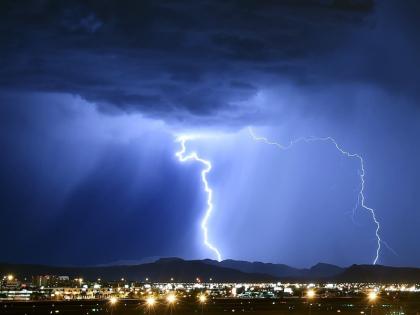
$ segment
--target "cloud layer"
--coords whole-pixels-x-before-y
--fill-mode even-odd
[[[264,119],[272,113],[258,110],[257,103],[260,92],[269,89],[279,90],[288,85],[317,86],[332,83],[338,72],[348,79],[359,80],[360,69],[343,65],[351,61],[345,51],[353,44],[366,44],[371,41],[377,19],[374,3],[370,0],[230,1],[204,1],[131,1],[122,5],[117,1],[72,1],[66,4],[53,1],[32,1],[22,6],[13,1],[2,1],[0,34],[2,40],[0,84],[9,88],[38,91],[71,93],[98,104],[101,109],[113,112],[121,110],[131,112],[135,111],[170,121],[187,121],[198,124],[202,123],[242,125]],[[336,59],[339,54],[344,60]]]

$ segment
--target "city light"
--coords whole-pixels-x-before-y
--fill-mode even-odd
[[[318,304],[317,299],[322,297],[321,301],[333,300],[338,302],[336,311],[343,313],[343,307],[362,307],[363,314],[374,315],[375,311],[382,308],[382,293],[385,301],[393,303],[395,297],[399,297],[399,292],[403,292],[414,301],[420,291],[420,285],[402,284],[394,284],[375,286],[371,283],[328,283],[324,284],[302,283],[215,283],[149,283],[136,286],[120,285],[119,281],[105,282],[100,286],[95,282],[85,280],[83,287],[77,286],[67,278],[61,282],[57,277],[41,278],[46,283],[39,283],[39,279],[32,279],[38,283],[29,287],[31,283],[23,283],[13,276],[13,281],[8,281],[7,273],[0,283],[4,299],[11,300],[23,300],[30,301],[32,293],[55,302],[70,300],[96,300],[105,302],[110,315],[117,310],[119,305],[123,307],[127,306],[124,299],[139,298],[146,314],[151,314],[158,307],[165,305],[169,315],[179,306],[195,306],[198,314],[203,314],[207,305],[212,309],[213,304],[220,304],[222,300],[238,300],[246,299],[250,300],[283,298],[287,305],[289,300],[291,304],[300,303],[306,306],[305,315],[312,315],[313,308]],[[368,305],[370,312],[365,312]],[[350,304],[348,298],[353,298]],[[273,300],[273,305],[279,304]],[[365,293],[360,297],[360,292]]]
[[[148,297],[146,300],[146,305],[149,307],[153,307],[155,305],[156,301],[156,299],[155,298],[151,296],[152,297]]]
[[[306,296],[308,299],[311,299],[315,297],[315,291],[311,289],[307,291]]]
[[[10,274],[7,276],[7,280],[10,281],[12,281],[14,278],[14,276]]]
[[[174,304],[176,301],[176,297],[175,295],[171,293],[171,294],[168,295],[166,299],[169,304]]]
[[[207,298],[204,294],[200,294],[198,298],[200,303],[204,304],[207,300]]]
[[[377,299],[378,295],[375,291],[371,291],[370,293],[369,291],[368,297],[369,301],[373,302]]]

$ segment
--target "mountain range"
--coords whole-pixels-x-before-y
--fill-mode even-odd
[[[263,282],[286,281],[312,281],[335,282],[370,282],[393,283],[420,283],[420,268],[392,267],[377,265],[353,265],[346,268],[324,263],[319,263],[310,268],[299,269],[282,264],[229,260],[225,260],[220,262],[208,259],[202,260],[185,260],[178,258],[161,258],[154,262],[132,265],[95,266],[89,267],[70,267],[24,264],[0,263],[0,274],[13,274],[20,278],[29,278],[36,275],[66,275],[74,278],[79,277],[89,280],[95,280],[99,278],[109,281],[124,278],[131,281],[143,281],[147,278],[152,282],[168,282],[172,280],[176,282],[194,282],[198,280],[205,282],[209,281],[220,282]]]

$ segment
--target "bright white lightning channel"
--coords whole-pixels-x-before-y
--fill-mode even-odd
[[[333,137],[301,137],[294,140],[290,141],[288,145],[283,145],[279,143],[271,141],[264,137],[258,136],[254,133],[250,126],[248,129],[251,136],[255,141],[259,141],[265,143],[269,145],[273,145],[282,150],[288,150],[294,145],[298,143],[303,142],[307,143],[319,141],[325,142],[329,142],[334,145],[337,150],[342,154],[350,158],[355,158],[359,160],[360,164],[360,188],[358,196],[358,201],[356,207],[359,205],[370,213],[374,222],[376,226],[375,232],[377,243],[376,254],[372,264],[376,264],[379,258],[381,247],[381,243],[387,244],[381,240],[380,233],[380,223],[377,219],[376,214],[374,209],[369,207],[365,203],[364,189],[365,187],[365,180],[364,178],[365,174],[364,161],[361,155],[355,153],[351,153],[341,148]]]
[[[181,146],[180,150],[175,154],[180,162],[195,161],[201,163],[204,167],[201,172],[201,179],[203,184],[204,190],[207,195],[207,206],[204,217],[201,222],[201,227],[203,234],[204,243],[216,256],[219,263],[222,259],[220,251],[209,241],[207,224],[213,210],[212,196],[213,192],[209,185],[207,178],[207,174],[211,171],[212,167],[211,161],[200,158],[196,152],[193,152],[187,155],[186,154],[186,142],[194,138],[191,136],[181,136],[177,138],[177,140]]]

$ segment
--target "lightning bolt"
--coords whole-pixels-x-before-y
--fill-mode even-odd
[[[189,161],[195,161],[201,163],[204,167],[201,172],[201,178],[203,185],[204,190],[207,195],[207,207],[205,211],[205,214],[201,222],[201,229],[203,233],[203,237],[204,243],[216,256],[219,263],[222,259],[220,251],[209,241],[207,224],[213,210],[212,196],[213,192],[209,185],[207,178],[208,173],[212,170],[212,165],[210,161],[203,159],[198,156],[196,152],[193,152],[187,155],[186,154],[186,142],[194,138],[191,136],[181,136],[176,139],[180,144],[180,150],[175,154],[179,161],[183,163]]]
[[[376,227],[375,232],[377,243],[376,254],[373,262],[374,266],[377,263],[381,249],[381,243],[384,243],[389,249],[389,246],[381,239],[380,234],[380,223],[378,220],[374,209],[366,205],[364,192],[365,186],[365,174],[364,161],[361,155],[355,153],[351,153],[343,149],[337,142],[334,138],[330,137],[301,137],[290,141],[288,145],[283,145],[279,143],[271,141],[264,137],[258,136],[254,133],[251,127],[249,127],[248,130],[252,138],[256,141],[262,142],[271,145],[275,146],[282,150],[287,150],[296,144],[303,142],[307,143],[320,141],[325,142],[329,142],[334,145],[337,150],[343,155],[349,158],[355,158],[359,160],[360,164],[360,170],[359,174],[360,178],[360,188],[359,192],[356,206],[353,211],[354,212],[359,205],[370,213],[373,221]]]

